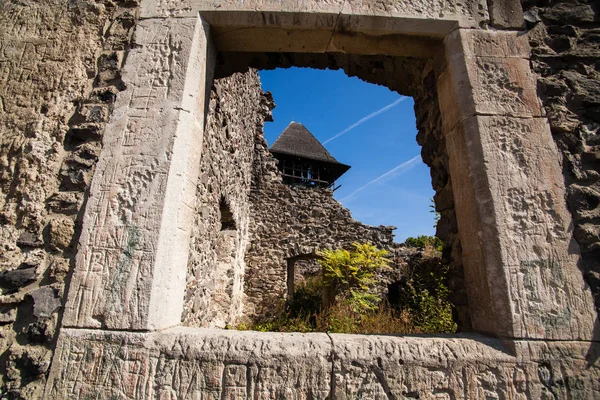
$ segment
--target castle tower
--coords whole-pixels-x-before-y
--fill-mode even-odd
[[[291,122],[273,144],[269,150],[278,161],[278,169],[282,174],[284,183],[313,187],[331,187],[337,179],[351,167],[337,161],[312,134],[305,126],[297,122]]]

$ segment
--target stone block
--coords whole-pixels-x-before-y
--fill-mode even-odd
[[[33,300],[33,315],[38,318],[48,318],[62,305],[60,297],[58,295],[57,290],[51,287],[43,287],[34,291],[29,294]]]
[[[157,333],[108,332],[62,329],[45,395],[45,399],[79,399],[93,396],[135,398],[225,398],[276,398],[325,399],[329,393],[331,372],[330,361],[331,342],[326,334],[292,334],[245,332],[183,328],[177,328]]]
[[[52,219],[48,226],[48,233],[49,245],[55,249],[63,250],[70,246],[72,240],[74,235],[74,221],[68,218]]]
[[[438,90],[445,132],[453,129],[460,120],[476,115],[505,115],[513,117],[538,117],[544,115],[537,94],[536,82],[530,70],[528,58],[529,54],[529,46],[524,36],[518,37],[516,33],[471,31],[459,29],[445,37],[447,64],[438,67]]]
[[[353,21],[352,25],[360,30],[376,27],[378,31],[398,32],[439,36],[450,32],[457,24],[462,27],[478,27],[480,23],[489,19],[486,2],[479,0],[458,1],[454,0],[446,1],[440,0],[428,1],[400,0],[345,2],[340,0],[299,2],[294,0],[278,1],[221,1],[187,0],[183,1],[165,0],[148,0],[141,3],[141,14],[143,18],[174,16],[193,16],[199,12],[211,26],[249,26],[256,27],[265,26],[292,27],[296,29],[335,28],[339,17],[351,17]],[[253,12],[260,8],[261,13]]]
[[[44,395],[44,399],[73,399],[91,397],[148,398],[204,398],[325,399],[366,398],[370,399],[411,398],[433,399],[444,398],[495,398],[501,396],[518,399],[551,397],[553,393],[565,398],[575,393],[581,398],[596,398],[600,392],[600,368],[597,361],[599,348],[596,343],[576,342],[503,341],[476,335],[466,335],[450,338],[325,334],[287,334],[177,328],[155,333],[110,332],[64,329],[61,333]]]
[[[114,111],[106,130],[104,149],[98,163],[83,224],[80,247],[64,319],[65,326],[100,327],[127,329],[149,329],[179,324],[182,306],[191,224],[190,212],[186,208],[195,190],[198,171],[187,166],[190,162],[196,166],[200,152],[207,78],[205,64],[210,65],[207,26],[198,18],[183,18],[175,21],[151,20],[141,22],[136,26],[135,47],[130,53],[121,76],[127,88],[117,96]]]
[[[572,220],[565,203],[565,190],[557,154],[546,119],[481,116],[466,120],[447,137],[453,185],[471,184],[473,194],[470,201],[463,197],[464,187],[455,187],[457,211],[469,297],[475,292],[470,276],[474,276],[476,282],[485,277],[483,300],[487,286],[492,309],[501,308],[505,310],[493,324],[501,335],[514,337],[592,340],[597,333],[592,297],[577,266],[579,250],[572,237]],[[477,264],[482,256],[486,270],[482,273],[470,258],[476,254]],[[462,144],[466,160],[459,160],[453,155]],[[478,329],[476,317],[473,324]]]
[[[17,245],[21,248],[36,248],[43,247],[43,243],[40,239],[37,234],[31,232],[23,231],[19,236],[17,240]]]
[[[593,4],[572,4],[568,1],[563,3],[558,3],[543,11],[543,17],[547,20],[553,23],[562,24],[566,21],[570,23],[591,23],[597,20],[597,15],[594,11]]]
[[[38,275],[36,267],[32,266],[25,266],[25,268],[19,268],[14,270],[8,271],[3,272],[0,276],[0,288],[4,289],[4,291],[10,292],[18,289],[32,282],[37,279]]]
[[[453,32],[445,38],[449,55],[449,59],[460,58],[461,53],[470,58],[477,57],[512,58],[529,58],[531,50],[528,37],[517,32],[475,30],[461,29]]]
[[[487,375],[495,363],[512,364],[514,359],[498,341],[482,338],[472,339],[467,337],[439,338],[398,337],[332,334],[334,358],[333,369],[335,378],[333,398],[361,398],[378,399],[401,398],[416,398],[435,399],[437,394],[443,393],[449,398],[479,398],[486,385],[478,380]],[[456,376],[472,369],[474,363],[481,367],[477,374],[460,378]],[[511,382],[504,381],[500,383],[506,391],[511,389]]]
[[[499,224],[500,232],[514,232],[515,236],[510,244],[503,246],[502,262],[506,265],[518,265],[521,260],[514,252],[526,248],[530,249],[520,254],[536,255],[541,258],[568,259],[571,217],[564,201],[564,184],[558,158],[558,152],[552,139],[547,121],[541,118],[517,118],[490,116],[482,116],[475,118],[469,118],[463,122],[465,138],[473,150],[481,159],[481,165],[472,165],[480,173],[485,171],[489,178],[479,180],[476,189],[481,193],[489,191],[489,196],[494,199],[493,209],[489,208],[487,214],[489,220],[483,219],[484,230],[489,223],[489,230]],[[535,245],[528,240],[541,240],[546,246],[539,242]],[[494,215],[497,221],[490,219]]]
[[[491,25],[497,28],[507,29],[519,29],[523,27],[524,23],[523,9],[522,9],[520,0],[488,0],[488,4],[490,17],[490,21]]]

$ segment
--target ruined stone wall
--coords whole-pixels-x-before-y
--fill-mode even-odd
[[[424,163],[429,166],[432,186],[435,192],[434,199],[435,207],[440,217],[436,226],[436,234],[444,243],[443,262],[450,266],[448,284],[450,291],[450,300],[454,307],[455,319],[461,331],[469,331],[471,327],[467,295],[465,287],[462,259],[462,251],[458,231],[451,177],[449,171],[446,143],[443,132],[435,76],[431,61],[423,68],[422,83],[418,88],[414,97],[415,105],[414,107],[418,132],[416,139],[421,147],[421,157]]]
[[[76,248],[81,215],[96,162],[101,150],[104,125],[111,112],[116,93],[123,89],[119,71],[128,49],[136,15],[137,1],[85,1],[69,2],[46,0],[38,2],[3,1],[0,12],[0,320],[0,398],[40,398],[50,363],[65,298],[65,282],[68,278]]]
[[[582,269],[587,282],[591,287],[595,297],[596,308],[600,310],[600,97],[600,8],[596,2],[582,0],[565,2],[524,0],[523,5],[527,23],[529,41],[532,48],[531,63],[533,71],[537,73],[538,95],[542,98],[553,136],[563,158],[562,163],[567,191],[567,202],[574,219],[574,236],[581,249],[582,257]]]
[[[451,266],[449,283],[451,291],[451,300],[455,307],[457,321],[461,330],[470,330],[471,325],[469,315],[468,299],[465,288],[462,260],[462,250],[458,232],[451,178],[449,172],[446,142],[443,134],[433,59],[423,58],[379,56],[361,56],[336,53],[328,54],[275,53],[223,53],[220,58],[220,73],[247,69],[250,66],[267,69],[294,65],[323,69],[342,69],[350,76],[356,76],[370,83],[383,85],[403,95],[414,96],[418,134],[415,140],[422,146],[421,157],[430,168],[431,184],[436,193],[434,197],[436,209],[441,217],[437,227],[437,234],[445,243],[444,262]],[[276,168],[267,162],[263,162],[256,165],[254,170],[273,175]],[[293,210],[298,204],[289,204],[289,210]],[[390,278],[385,278],[383,287]],[[329,199],[323,204],[330,204]],[[275,280],[280,283],[281,277]],[[335,216],[336,211],[330,215]]]
[[[254,159],[254,141],[263,137],[263,126],[265,119],[270,119],[270,108],[263,104],[269,100],[262,91],[257,71],[251,70],[243,74],[237,73],[229,77],[215,80],[211,94],[204,138],[196,201],[195,218],[188,266],[187,287],[183,323],[188,326],[219,327],[234,325],[242,310],[243,291],[244,257],[248,243],[248,223],[250,218],[249,195]],[[222,213],[232,212],[233,220],[228,227]]]
[[[277,310],[277,306],[284,297],[287,290],[287,260],[292,257],[305,256],[315,256],[319,250],[345,248],[350,249],[353,242],[370,242],[379,248],[388,250],[394,253],[396,247],[393,241],[393,227],[384,226],[374,227],[363,224],[353,219],[349,211],[333,198],[333,192],[329,189],[307,188],[283,184],[276,168],[276,160],[268,153],[266,141],[260,136],[255,143],[256,157],[252,187],[250,195],[251,209],[251,222],[249,232],[250,245],[246,257],[245,294],[247,298],[244,312],[246,316],[267,315]],[[400,278],[399,265],[394,264],[394,270],[386,272],[380,272],[378,276],[378,292],[386,293],[388,284]]]
[[[320,249],[348,248],[352,242],[370,241],[379,247],[394,251],[392,227],[369,227],[352,219],[349,211],[334,199],[331,190],[306,189],[284,185],[276,167],[276,161],[268,151],[263,134],[264,121],[271,118],[270,111],[274,105],[268,94],[262,92],[257,70],[251,70],[215,80],[210,100],[203,145],[186,289],[186,304],[182,321],[187,326],[216,327],[235,326],[244,308],[246,315],[262,314],[274,310],[273,305],[283,298],[286,291],[287,259],[294,256],[313,255]],[[399,278],[401,272],[397,270],[382,274],[378,291],[385,294],[388,284]],[[223,206],[232,212],[235,228],[224,229],[222,218]]]

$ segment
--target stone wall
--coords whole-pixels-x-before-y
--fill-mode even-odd
[[[87,196],[87,191],[101,149],[105,123],[112,111],[112,104],[117,93],[123,89],[119,71],[127,53],[137,11],[137,1],[80,1],[67,3],[62,1],[45,0],[37,2],[4,1],[0,14],[0,149],[0,398],[40,398],[50,363],[65,299],[65,283],[69,277],[80,229],[81,215]]]
[[[461,331],[469,331],[471,327],[468,302],[464,279],[464,268],[462,262],[462,249],[459,238],[452,185],[452,181],[449,170],[445,138],[442,129],[442,124],[435,75],[430,62],[424,67],[422,77],[422,85],[418,86],[414,97],[415,103],[414,107],[418,132],[416,139],[421,147],[421,157],[424,163],[429,166],[432,186],[435,192],[434,199],[435,207],[440,217],[436,226],[436,234],[444,243],[443,262],[450,266],[448,277],[448,284],[450,291],[450,300],[454,306],[455,319]]]
[[[287,288],[287,259],[299,256],[315,256],[318,250],[351,247],[351,243],[369,241],[394,253],[396,247],[393,242],[392,227],[370,227],[352,219],[350,212],[334,199],[331,190],[293,187],[283,184],[274,159],[268,151],[263,134],[263,122],[271,118],[270,111],[274,106],[269,94],[262,92],[256,69],[217,79],[212,90],[204,139],[188,273],[183,323],[188,326],[217,327],[234,326],[243,312],[247,316],[264,315],[274,310],[273,306],[284,298]],[[400,264],[393,264],[397,267],[391,272],[382,272],[378,292],[386,294],[387,285],[400,278]],[[222,210],[224,206],[232,212],[235,230],[222,230]]]
[[[451,178],[449,173],[447,149],[442,127],[433,58],[394,57],[390,56],[361,56],[336,53],[328,54],[279,53],[225,53],[219,57],[220,67],[217,73],[225,74],[240,70],[246,70],[248,66],[264,69],[285,68],[293,65],[322,69],[342,69],[348,76],[355,76],[369,83],[383,85],[403,95],[414,96],[418,133],[416,140],[422,146],[421,157],[430,168],[433,189],[437,192],[434,197],[436,209],[441,214],[436,234],[447,244],[443,261],[451,266],[449,285],[452,291],[451,300],[455,306],[456,318],[461,330],[471,330],[468,302],[463,274],[462,253],[457,224]],[[277,169],[264,163],[254,168],[271,173]],[[329,199],[325,203],[337,210],[338,205],[334,205]],[[289,204],[291,214],[299,204]],[[334,219],[339,218],[335,210],[329,214]],[[380,243],[385,247],[392,250],[386,243],[387,239]],[[280,276],[276,285],[281,291]],[[320,230],[329,229],[329,223],[325,223],[326,228]],[[382,285],[389,283],[387,277]],[[340,220],[349,219],[344,216]],[[352,226],[353,222],[347,225]]]
[[[581,249],[582,257],[582,269],[587,282],[591,287],[595,297],[596,308],[600,310],[600,121],[600,8],[594,1],[583,1],[551,2],[524,0],[523,5],[527,23],[528,35],[532,50],[531,60],[532,68],[537,74],[538,92],[543,101],[554,139],[563,157],[562,164],[567,190],[567,201],[574,220],[574,236]]]
[[[263,126],[265,119],[270,119],[270,107],[265,106],[269,97],[262,92],[257,70],[251,70],[243,74],[237,73],[229,77],[215,80],[211,94],[207,122],[205,131],[196,201],[195,219],[191,243],[183,321],[185,325],[222,328],[228,325],[233,325],[241,314],[243,295],[244,256],[248,245],[248,225],[250,217],[249,194],[254,162],[254,142],[263,137]],[[228,212],[232,213],[233,220],[228,227],[223,218]]]
[[[333,198],[331,189],[298,187],[281,183],[281,177],[276,168],[276,160],[268,153],[266,141],[260,135],[255,142],[256,158],[252,188],[250,195],[251,211],[251,221],[249,231],[249,246],[246,256],[245,294],[247,298],[244,311],[246,316],[267,315],[277,310],[277,306],[287,293],[288,259],[299,257],[315,257],[320,250],[345,248],[350,249],[353,242],[369,242],[394,254],[397,246],[393,243],[393,227],[385,226],[374,227],[363,224],[353,219],[349,211]],[[399,279],[401,274],[400,264],[393,264],[393,270],[379,273],[377,291],[383,294],[387,293],[387,285]]]

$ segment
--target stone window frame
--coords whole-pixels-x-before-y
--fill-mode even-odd
[[[515,30],[499,31],[477,30],[477,22],[467,18],[433,19],[384,15],[357,15],[338,10],[253,11],[226,7],[219,11],[200,2],[176,15],[153,14],[156,4],[149,0],[142,4],[142,18],[136,28],[136,46],[131,52],[122,72],[127,89],[118,96],[93,181],[62,326],[64,332],[81,329],[157,331],[180,326],[190,234],[203,130],[217,50],[325,52],[330,48],[340,18],[347,18],[344,35],[334,50],[350,52],[361,50],[391,55],[431,54],[432,37],[443,44],[444,53],[437,56],[437,78],[443,129],[446,136],[473,328],[477,332],[508,339],[591,340],[597,336],[597,324],[591,296],[577,267],[579,253],[570,230],[571,217],[566,208],[559,157],[539,101],[529,63],[528,41]],[[518,164],[509,157],[520,150],[520,168],[530,174],[516,178],[506,171]],[[260,40],[275,25],[281,34],[268,41]],[[510,196],[541,204],[511,204]],[[523,235],[521,223],[537,225]],[[504,81],[493,78],[500,73]],[[231,34],[223,36],[223,27]]]

